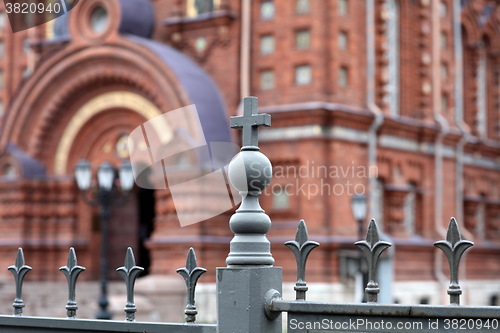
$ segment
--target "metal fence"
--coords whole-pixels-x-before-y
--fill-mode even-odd
[[[446,239],[435,243],[446,255],[450,268],[450,283],[447,291],[450,297],[450,306],[414,305],[376,305],[380,289],[376,279],[377,262],[381,253],[392,244],[380,240],[376,222],[372,220],[369,224],[366,239],[355,243],[363,252],[367,264],[368,282],[366,286],[367,304],[353,304],[323,303],[306,301],[307,285],[305,277],[308,256],[319,243],[309,240],[305,221],[300,221],[294,240],[284,243],[295,255],[297,265],[296,300],[282,300],[282,269],[275,266],[266,235],[271,226],[271,220],[259,206],[259,197],[271,180],[270,172],[263,172],[272,165],[258,149],[258,126],[270,126],[270,115],[257,114],[257,99],[253,97],[244,98],[244,116],[231,118],[231,128],[243,128],[243,148],[229,165],[229,177],[233,186],[240,191],[243,198],[241,206],[230,219],[230,227],[234,235],[226,261],[227,267],[217,268],[216,277],[218,322],[212,325],[196,324],[195,290],[197,281],[206,270],[198,266],[194,250],[190,248],[185,267],[176,270],[185,279],[187,290],[187,304],[185,310],[186,323],[148,323],[135,321],[134,284],[142,269],[136,265],[132,249],[127,250],[125,264],[117,270],[124,277],[127,293],[124,321],[87,320],[77,319],[77,303],[75,291],[78,276],[85,268],[78,266],[75,250],[70,249],[67,265],[60,269],[67,279],[68,287],[67,318],[46,318],[21,316],[24,306],[22,295],[23,280],[32,267],[26,265],[22,249],[19,249],[15,264],[9,268],[15,279],[16,297],[13,304],[13,316],[0,316],[0,332],[159,332],[218,332],[222,333],[251,332],[282,333],[282,313],[287,312],[287,332],[457,332],[461,331],[478,332],[499,332],[500,307],[481,307],[459,306],[462,291],[459,284],[458,275],[461,256],[474,243],[461,239],[457,221],[451,218]]]

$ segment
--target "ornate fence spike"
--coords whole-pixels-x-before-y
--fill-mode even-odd
[[[22,248],[19,247],[16,259],[15,265],[7,268],[14,276],[15,281],[16,285],[16,297],[13,304],[14,310],[14,316],[22,316],[22,310],[25,306],[22,298],[22,287],[25,275],[32,269],[30,266],[25,265],[25,261],[23,252]]]
[[[459,264],[464,251],[475,244],[473,242],[461,239],[461,235],[455,218],[451,218],[448,228],[446,240],[438,241],[433,244],[442,250],[448,259],[450,270],[450,283],[447,292],[450,296],[450,303],[453,305],[460,305],[460,296],[462,292],[458,280]]]
[[[195,304],[195,290],[197,281],[202,274],[206,272],[206,269],[197,266],[197,262],[195,252],[193,248],[190,248],[186,262],[186,267],[177,269],[177,273],[179,273],[185,280],[186,285],[187,289],[187,294],[188,298],[187,303],[185,310],[185,314],[186,322],[190,323],[194,323],[196,319],[197,311]]]
[[[125,280],[127,292],[127,302],[124,310],[126,313],[126,321],[132,322],[135,321],[135,312],[138,310],[134,302],[134,292],[135,282],[138,276],[144,269],[144,268],[136,265],[135,259],[132,248],[128,247],[126,255],[125,260],[124,266],[117,269],[117,272],[121,274]]]
[[[368,279],[369,281],[365,290],[367,294],[367,301],[370,303],[376,303],[380,289],[376,280],[376,269],[379,256],[384,250],[391,246],[391,243],[380,240],[377,224],[373,218],[369,224],[366,239],[365,241],[359,241],[355,243],[363,252],[367,260],[368,272]]]
[[[305,271],[307,259],[311,251],[315,248],[320,245],[318,242],[313,241],[309,241],[307,229],[305,221],[301,220],[298,226],[295,239],[294,241],[287,241],[284,245],[288,247],[293,253],[295,257],[297,265],[297,281],[294,289],[296,292],[296,300],[306,300],[306,293],[308,289],[305,279]]]
[[[68,299],[66,307],[67,313],[67,318],[76,318],[76,312],[78,308],[76,300],[76,284],[78,276],[81,272],[85,271],[85,268],[77,265],[77,259],[75,251],[73,247],[71,247],[68,256],[67,265],[62,267],[59,269],[65,276],[67,280],[68,284]]]

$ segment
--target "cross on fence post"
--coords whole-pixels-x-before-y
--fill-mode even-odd
[[[282,276],[281,267],[274,267],[274,261],[270,249],[270,243],[266,236],[271,226],[271,221],[269,217],[260,206],[259,198],[262,193],[269,185],[272,178],[272,165],[268,158],[258,150],[258,126],[270,126],[270,115],[257,113],[257,97],[248,97],[243,100],[244,108],[243,116],[231,117],[231,128],[243,129],[242,149],[233,159],[229,165],[228,173],[232,186],[237,189],[242,197],[241,207],[232,215],[229,225],[234,236],[230,244],[230,252],[226,260],[227,267],[217,268],[218,326],[220,332],[255,332],[278,333],[282,332],[280,315],[267,317],[265,312],[259,309],[264,309],[266,293],[271,289],[281,294]],[[257,309],[251,311],[247,309]]]
[[[271,127],[271,118],[269,114],[258,114],[258,97],[246,97],[243,101],[243,106],[244,110],[242,116],[231,117],[230,126],[236,129],[243,129],[242,138],[242,149],[246,147],[258,147],[258,127],[262,126]]]

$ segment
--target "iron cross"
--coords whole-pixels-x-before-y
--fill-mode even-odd
[[[258,114],[258,97],[247,97],[243,99],[243,103],[244,111],[242,116],[231,117],[230,122],[231,128],[243,129],[242,140],[242,146],[251,146],[258,147],[258,127],[263,126],[269,127],[271,124],[271,116],[268,114]]]

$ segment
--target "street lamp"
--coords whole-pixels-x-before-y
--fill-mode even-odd
[[[354,195],[351,199],[351,208],[355,219],[358,224],[358,240],[362,240],[363,236],[363,222],[365,221],[367,213],[368,203],[366,196],[362,195]]]
[[[351,198],[351,209],[354,217],[357,223],[358,229],[358,240],[363,240],[363,224],[366,218],[368,205],[368,201],[365,195],[356,195]],[[362,267],[363,259],[361,252],[358,259],[358,273],[362,284],[361,289],[361,295],[362,293],[361,301],[366,303],[366,296],[364,290],[367,281],[367,277]]]
[[[108,162],[104,162],[97,168],[97,178],[98,186],[95,191],[94,198],[90,199],[88,193],[91,187],[92,175],[92,169],[90,163],[85,160],[80,160],[75,167],[74,173],[77,185],[81,192],[85,202],[92,206],[98,206],[100,212],[101,234],[100,278],[100,288],[101,294],[98,303],[100,309],[96,315],[96,319],[105,319],[110,320],[113,316],[107,309],[109,304],[107,294],[108,251],[109,225],[109,219],[112,206],[123,204],[128,199],[128,192],[132,189],[134,182],[132,168],[129,162],[123,162],[118,171],[121,190],[125,192],[123,196],[117,200],[113,195],[113,187],[116,176],[116,172],[113,166]]]

